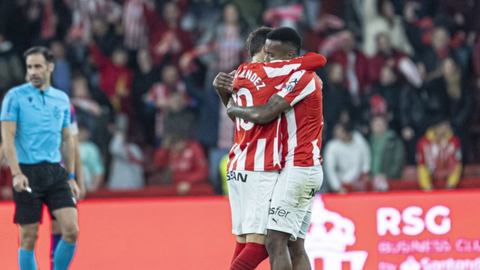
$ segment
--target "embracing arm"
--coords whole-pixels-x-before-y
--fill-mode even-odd
[[[228,74],[223,72],[218,73],[213,82],[213,85],[223,104],[227,107],[228,104],[233,92],[233,82],[234,78],[235,70]]]
[[[265,124],[270,122],[283,112],[291,107],[289,103],[285,99],[278,95],[273,95],[266,104],[248,107],[243,107],[235,105],[231,101],[227,109],[228,115],[244,119],[250,122],[257,124]]]

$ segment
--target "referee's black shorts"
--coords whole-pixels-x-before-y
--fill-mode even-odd
[[[42,206],[46,203],[51,215],[54,210],[67,207],[76,207],[76,202],[73,196],[68,182],[69,176],[67,171],[58,163],[40,163],[30,165],[20,164],[21,171],[28,179],[30,188],[33,189],[31,193],[27,191],[19,192],[13,190],[14,200],[16,206],[14,222],[20,224],[30,224],[40,222],[42,218]]]

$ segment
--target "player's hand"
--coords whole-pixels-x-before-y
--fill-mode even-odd
[[[13,185],[14,189],[18,192],[21,192],[30,190],[31,193],[31,191],[29,187],[29,183],[28,179],[25,175],[20,173],[21,174],[17,174],[13,179]]]
[[[72,192],[72,194],[77,201],[81,200],[80,199],[80,190],[74,178],[71,179],[70,178],[68,182]]]
[[[233,82],[234,76],[230,74],[223,72],[219,72],[221,73],[218,73],[213,82],[213,85],[216,90],[228,93],[233,93]]]

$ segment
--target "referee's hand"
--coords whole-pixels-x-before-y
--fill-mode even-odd
[[[22,192],[28,190],[29,186],[29,182],[27,177],[24,174],[20,173],[21,174],[17,174],[13,179],[13,186],[16,192]]]
[[[75,180],[76,179],[70,179],[68,182],[75,200],[79,201],[80,199],[80,190]]]

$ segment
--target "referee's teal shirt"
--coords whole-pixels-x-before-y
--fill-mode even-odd
[[[44,162],[55,163],[59,163],[61,160],[60,148],[62,139],[62,129],[66,127],[70,126],[70,104],[68,96],[63,92],[52,87],[42,92],[34,88],[29,82],[11,89],[6,94],[2,104],[0,121],[13,121],[17,123],[17,130],[15,139],[15,143],[19,164],[36,164]]]

